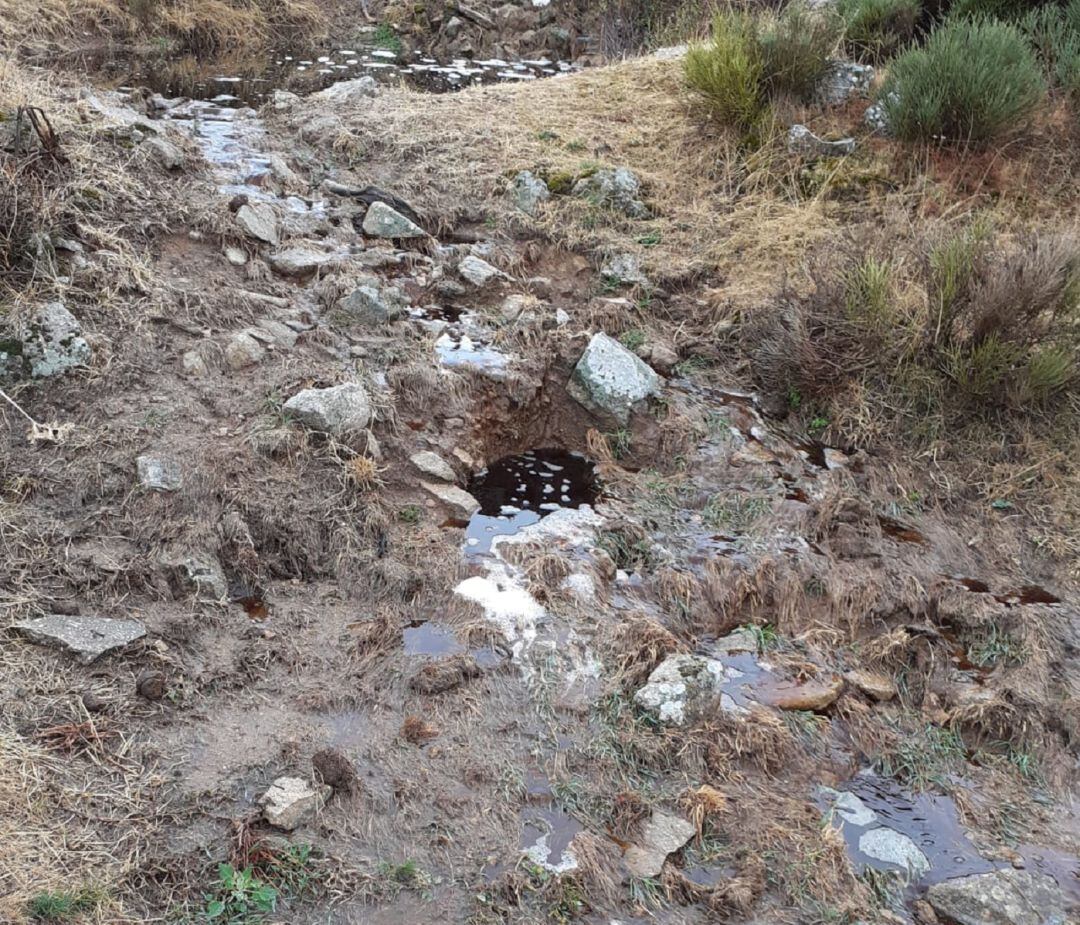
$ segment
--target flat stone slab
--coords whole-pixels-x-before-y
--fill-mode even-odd
[[[479,502],[470,494],[457,486],[443,485],[422,481],[421,484],[423,488],[449,507],[457,514],[467,519],[477,512],[480,508]]]
[[[658,877],[668,856],[683,847],[696,833],[695,826],[685,819],[675,815],[662,812],[654,812],[649,820],[643,827],[640,844],[629,847],[624,856],[628,869],[633,876],[641,878],[653,878]]]
[[[141,622],[134,620],[83,616],[51,615],[44,617],[15,623],[12,628],[18,633],[34,643],[70,651],[81,664],[88,665],[107,653],[120,649],[145,636],[147,631]]]

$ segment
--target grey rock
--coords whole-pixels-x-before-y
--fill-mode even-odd
[[[450,508],[455,513],[467,519],[480,509],[480,505],[472,495],[460,488],[454,486],[425,482],[421,482],[422,487]]]
[[[88,365],[92,355],[91,347],[82,336],[80,323],[61,302],[52,302],[39,309],[32,318],[22,344],[22,355],[30,375],[36,378],[46,378],[60,374],[70,369]]]
[[[310,144],[317,146],[331,146],[344,130],[343,123],[337,115],[328,113],[312,118],[305,118],[302,122],[299,129],[301,138]]]
[[[275,153],[270,155],[269,162],[270,170],[273,177],[281,183],[287,186],[297,187],[305,185],[301,179],[292,169],[281,155]]]
[[[914,877],[920,877],[929,871],[931,865],[926,856],[909,836],[887,827],[881,827],[866,831],[860,835],[858,845],[860,852],[868,857],[906,870]]]
[[[265,358],[266,348],[254,337],[246,331],[233,334],[225,345],[223,353],[226,363],[231,369],[240,370],[257,364]]]
[[[169,457],[146,455],[137,456],[136,463],[138,479],[142,487],[149,490],[169,492],[179,490],[183,483],[183,472],[179,462]]]
[[[370,399],[364,386],[358,383],[347,383],[321,389],[306,389],[296,394],[286,402],[283,409],[287,415],[312,429],[333,434],[341,434],[365,429],[371,421],[372,411]]]
[[[124,130],[129,133],[136,129],[141,133],[156,134],[157,128],[145,114],[130,106],[121,94],[110,91],[98,92],[87,88],[80,92],[81,108],[97,116],[107,128]]]
[[[844,822],[857,827],[865,827],[874,823],[878,820],[877,814],[872,810],[855,794],[849,791],[839,791],[826,787],[821,787],[819,791],[823,796],[830,800],[833,809]]]
[[[223,253],[229,263],[234,266],[244,266],[247,262],[247,254],[243,249],[233,246],[227,246],[223,249]]]
[[[817,157],[838,157],[850,155],[855,151],[856,143],[853,138],[846,138],[834,141],[827,141],[817,136],[804,125],[796,124],[789,129],[787,145],[790,152]]]
[[[1052,878],[1035,871],[1006,868],[992,872],[948,880],[930,886],[926,898],[939,916],[958,925],[1066,925],[1077,920],[1070,917],[1063,891]]]
[[[236,213],[235,220],[240,229],[248,236],[275,246],[279,243],[280,236],[278,215],[275,209],[267,203],[254,202],[243,205]]]
[[[536,214],[539,204],[549,199],[551,195],[550,190],[545,181],[529,171],[520,171],[514,179],[507,193],[509,199],[519,210],[531,216]]]
[[[297,94],[278,89],[273,91],[270,102],[271,107],[278,112],[282,112],[287,110],[300,101],[300,97]]]
[[[896,92],[891,92],[868,107],[864,114],[864,122],[874,133],[886,136],[892,134],[888,115],[888,106],[898,99]]]
[[[375,200],[369,207],[362,226],[365,234],[374,237],[389,238],[393,239],[426,237],[426,232],[409,219],[398,212],[385,203]]]
[[[414,466],[425,474],[446,482],[456,482],[456,473],[448,463],[435,453],[430,451],[421,451],[409,457]]]
[[[302,277],[310,275],[322,269],[332,266],[338,261],[334,255],[303,247],[293,247],[276,251],[270,255],[269,260],[271,267],[280,274],[293,277]]]
[[[21,635],[38,644],[64,649],[74,654],[80,663],[88,665],[107,653],[120,649],[146,635],[144,624],[135,620],[63,615],[51,615],[40,618],[14,623],[13,629]]]
[[[756,654],[758,650],[758,638],[749,628],[744,627],[737,629],[718,640],[713,647],[713,652],[718,655],[751,654]]]
[[[729,680],[738,676],[737,672],[724,666],[720,660],[689,654],[674,654],[663,661],[650,675],[646,684],[636,691],[634,697],[635,703],[665,725],[680,726],[687,721],[689,708],[707,698],[720,694],[720,705],[722,710],[738,715],[745,714],[745,708],[738,706],[729,695],[722,693],[724,684]]]
[[[209,375],[209,367],[202,355],[196,350],[189,350],[184,353],[182,357],[182,367],[184,372],[188,375],[201,378]]]
[[[338,106],[353,104],[376,96],[378,92],[378,84],[374,77],[366,75],[356,79],[336,83],[325,89],[314,94],[312,99]]]
[[[404,293],[396,287],[385,283],[377,277],[367,276],[357,280],[356,287],[349,295],[338,301],[337,308],[348,315],[350,319],[371,326],[379,326],[401,318],[406,312],[408,300]]]
[[[601,268],[601,274],[605,280],[618,284],[648,286],[649,280],[641,269],[639,259],[635,255],[628,253],[620,253],[611,256],[604,262]]]
[[[664,863],[669,855],[685,846],[697,833],[695,826],[682,817],[655,810],[642,828],[639,844],[630,846],[625,852],[624,859],[631,875],[640,878],[656,878],[661,874]]]
[[[216,557],[208,553],[181,553],[164,553],[161,558],[162,565],[172,580],[183,589],[193,591],[197,599],[217,602],[224,601],[228,596],[228,584],[222,567]]]
[[[297,332],[284,322],[268,318],[259,320],[255,327],[248,330],[249,335],[258,340],[282,349],[290,349],[295,346],[298,338]]]
[[[817,87],[817,98],[826,105],[841,105],[853,96],[866,96],[876,73],[872,66],[849,62],[835,61]]]
[[[331,788],[326,785],[313,785],[304,779],[292,777],[280,777],[273,782],[267,791],[259,801],[263,808],[264,817],[269,824],[284,830],[292,831],[311,818],[325,803],[331,793]]]
[[[145,146],[151,151],[153,155],[166,170],[177,170],[182,168],[186,162],[183,152],[174,144],[161,137],[152,137],[145,142]]]
[[[649,216],[649,210],[640,198],[640,182],[634,173],[627,168],[621,168],[599,170],[591,176],[578,181],[573,188],[573,195],[588,198],[597,204],[623,213],[632,218],[643,218]]]
[[[678,352],[664,344],[653,344],[650,348],[647,360],[651,366],[663,375],[669,375],[674,371],[680,360]]]
[[[656,373],[641,360],[616,341],[604,333],[596,333],[573,371],[567,388],[572,397],[594,413],[611,415],[623,424],[627,423],[633,406],[659,393],[660,381]]]
[[[458,271],[461,276],[476,287],[483,287],[493,280],[506,277],[500,270],[483,260],[473,255],[469,255],[462,259],[458,266]]]

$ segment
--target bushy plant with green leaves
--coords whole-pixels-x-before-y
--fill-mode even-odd
[[[859,60],[879,62],[895,54],[913,39],[921,10],[921,0],[839,0],[837,10],[843,20],[845,29],[845,43],[851,54]]]
[[[881,97],[892,132],[906,141],[942,141],[950,143],[984,144],[1015,131],[1029,121],[1045,95],[1046,86],[1039,63],[1018,27],[987,19],[954,19],[935,29],[921,47],[909,49],[891,63]]]
[[[687,82],[718,119],[747,132],[764,122],[772,99],[782,94],[808,100],[826,72],[842,33],[842,21],[832,13],[811,11],[800,2],[790,4],[780,15],[729,9],[716,16],[710,41],[690,48],[683,63]]]

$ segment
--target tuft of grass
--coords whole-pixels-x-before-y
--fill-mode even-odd
[[[43,922],[66,922],[85,912],[93,912],[103,899],[100,890],[85,888],[74,891],[46,891],[34,895],[27,904],[27,913],[33,920]]]
[[[1017,26],[986,19],[953,19],[935,29],[921,47],[909,49],[891,63],[881,97],[892,131],[900,138],[909,142],[939,140],[948,143],[982,145],[1016,131],[1028,123],[1045,95],[1046,87],[1038,61]]]
[[[1080,0],[1071,0],[1063,5],[1048,3],[1029,10],[1017,24],[1033,46],[1051,85],[1064,91],[1076,104],[1080,104]]]
[[[800,0],[796,0],[784,8],[783,12],[774,18],[763,17],[760,21],[758,37],[767,92],[771,96],[788,95],[804,101],[811,98],[831,65],[831,60],[843,34],[843,20],[829,10],[812,10]]]
[[[921,10],[921,0],[839,0],[837,10],[845,25],[845,44],[855,58],[876,63],[894,55],[912,40]]]
[[[884,750],[877,760],[877,767],[880,772],[895,779],[902,784],[917,790],[925,789],[932,784],[943,787],[946,775],[960,765],[965,759],[965,749],[963,741],[955,730],[928,724],[912,732],[903,731],[892,745]]]
[[[1025,652],[1023,646],[996,625],[991,625],[988,630],[980,634],[968,647],[967,656],[972,663],[981,667],[1020,665],[1025,659]]]

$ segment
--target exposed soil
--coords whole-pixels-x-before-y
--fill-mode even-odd
[[[722,165],[685,177],[673,173],[708,160],[678,83],[678,62],[649,59],[516,85],[475,88],[447,98],[390,88],[362,100],[276,99],[256,114],[225,100],[156,108],[149,94],[80,93],[80,80],[46,80],[3,62],[0,71],[50,114],[69,163],[0,151],[4,170],[41,184],[51,265],[21,252],[8,265],[1,344],[24,333],[41,303],[64,300],[93,352],[90,363],[50,379],[4,381],[4,389],[50,436],[5,404],[0,432],[0,616],[5,627],[51,613],[139,620],[146,637],[90,664],[5,632],[0,659],[0,921],[30,922],[42,894],[78,895],[72,921],[202,922],[219,889],[218,863],[249,867],[279,891],[277,912],[233,922],[912,922],[931,883],[1016,865],[1047,874],[1080,916],[1080,832],[1076,804],[1080,626],[1073,560],[1054,551],[1038,506],[991,509],[991,496],[961,483],[955,458],[911,457],[899,436],[848,446],[776,414],[751,377],[736,322],[763,292],[789,284],[815,241],[840,238],[851,213],[772,190],[721,211],[732,174]],[[531,219],[508,204],[505,182],[524,167],[553,175],[589,157],[641,171],[653,213],[639,222],[561,194]],[[574,400],[567,383],[595,333],[612,334],[663,377],[657,394],[622,420]],[[353,430],[304,426],[286,404],[299,391],[360,384],[371,422]],[[268,824],[260,797],[281,776],[330,787],[327,801],[288,833]],[[415,206],[425,234],[391,241],[363,231],[371,207],[344,189],[376,185]],[[703,696],[654,711],[641,693],[674,655],[714,678]],[[930,864],[919,873],[866,852],[865,829],[904,834]],[[656,286],[615,285],[599,268],[616,251],[639,253]],[[180,486],[156,490],[139,479],[138,456],[175,462]],[[822,786],[858,796],[875,820],[852,829]],[[262,205],[274,213],[276,244],[244,231],[240,211]],[[361,315],[344,300],[371,285],[401,310]],[[687,830],[651,867],[641,856],[681,823]],[[479,286],[461,271],[470,256],[499,271]],[[223,586],[207,590],[185,561],[209,562]],[[298,249],[319,258],[302,270],[283,269],[282,253]],[[166,168],[147,137],[175,146],[181,162]],[[869,192],[861,220],[874,224],[888,206]],[[451,475],[441,480],[417,454],[436,454]],[[476,510],[445,492],[451,485],[472,492]]]

